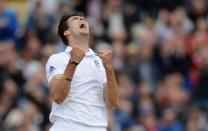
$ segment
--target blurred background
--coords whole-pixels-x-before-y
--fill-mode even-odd
[[[57,26],[61,15],[68,12],[80,11],[84,12],[91,26],[91,47],[95,50],[106,48],[113,50],[113,62],[119,86],[119,91],[121,98],[118,109],[109,113],[109,131],[208,131],[208,0],[0,0],[0,131],[47,131],[51,125],[48,118],[50,111],[50,106],[51,100],[49,94],[49,90],[45,75],[45,65],[50,55],[65,49],[64,45],[57,34]]]

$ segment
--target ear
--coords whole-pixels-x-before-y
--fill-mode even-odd
[[[69,32],[68,30],[64,32],[64,36],[66,36],[70,35],[70,30]]]

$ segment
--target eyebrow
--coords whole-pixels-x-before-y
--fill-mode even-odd
[[[73,16],[69,18],[69,20],[73,20],[73,18],[77,18],[81,17],[85,19],[85,17],[83,16]]]

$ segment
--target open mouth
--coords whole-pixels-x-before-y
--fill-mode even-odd
[[[86,27],[84,23],[81,23],[80,25],[80,29],[86,29]]]

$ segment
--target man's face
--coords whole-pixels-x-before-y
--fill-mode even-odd
[[[73,16],[69,18],[67,22],[68,24],[70,33],[74,34],[75,35],[87,35],[88,37],[89,33],[89,25],[83,16]]]

